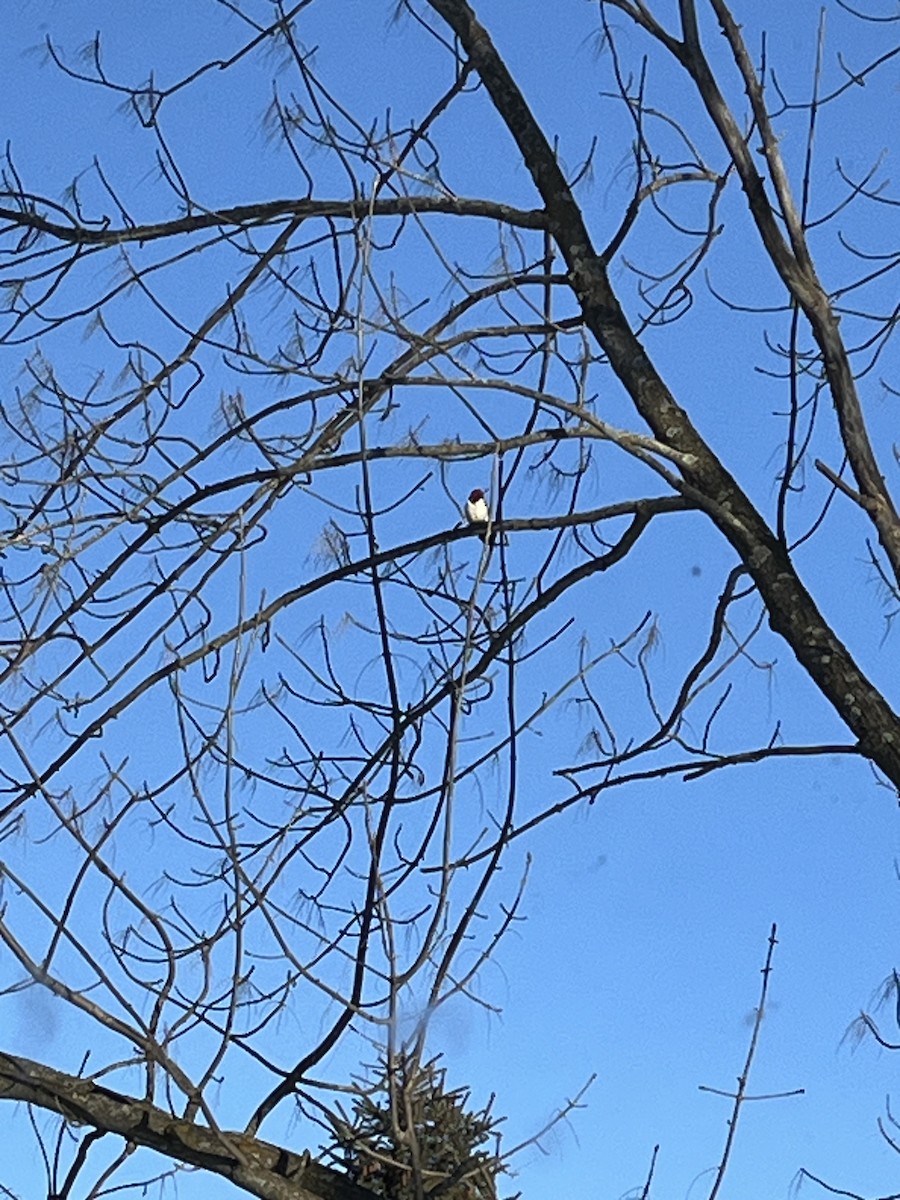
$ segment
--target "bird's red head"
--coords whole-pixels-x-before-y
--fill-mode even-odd
[[[474,489],[470,494],[468,498],[472,504],[484,499],[485,495],[484,491],[481,489]]]

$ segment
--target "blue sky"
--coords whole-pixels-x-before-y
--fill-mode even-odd
[[[693,783],[670,780],[612,790],[545,823],[511,849],[501,882],[510,896],[527,852],[534,856],[524,914],[478,982],[501,1016],[455,1001],[435,1016],[432,1033],[454,1083],[471,1085],[476,1102],[495,1092],[510,1145],[526,1140],[595,1073],[582,1109],[519,1157],[515,1185],[525,1196],[568,1195],[615,1200],[642,1186],[655,1143],[660,1145],[654,1197],[705,1196],[727,1132],[728,1101],[699,1091],[700,1084],[728,1091],[743,1063],[770,925],[779,929],[771,997],[750,1089],[755,1094],[805,1089],[804,1095],[747,1104],[723,1196],[786,1197],[801,1167],[864,1196],[896,1192],[900,1162],[878,1135],[876,1123],[897,1076],[894,1059],[869,1041],[854,1050],[844,1033],[896,963],[898,804],[865,765],[838,755],[725,770]],[[37,48],[46,33],[72,57],[100,29],[111,78],[171,81],[238,44],[241,28],[212,3],[22,2],[4,17],[2,130],[27,189],[57,198],[96,154],[141,221],[174,215],[159,188],[148,137],[109,95],[60,78]],[[571,169],[598,137],[593,176],[578,192],[599,243],[615,227],[628,186],[627,131],[620,110],[602,95],[609,61],[596,51],[597,7],[582,0],[492,0],[475,6]],[[760,374],[766,328],[786,337],[786,317],[726,314],[698,282],[694,311],[683,321],[649,335],[648,344],[670,386],[767,516],[774,512],[773,453],[778,444],[785,383]],[[660,642],[652,661],[663,695],[707,634],[713,601],[732,562],[729,550],[697,517],[675,534],[661,524],[610,580],[564,601],[596,650],[624,634],[641,608],[659,613]],[[212,207],[294,194],[296,171],[263,131],[263,117],[278,63],[256,59],[222,79],[213,73],[172,103],[167,135],[199,201]],[[420,115],[434,100],[440,57],[411,21],[391,22],[392,3],[313,4],[300,23],[302,39],[346,107],[365,118]],[[885,636],[883,601],[864,561],[861,522],[838,503],[822,535],[798,556],[806,579],[869,673],[887,689],[896,679],[896,634]],[[781,718],[789,740],[844,742],[848,736],[794,667],[786,647],[764,631],[752,651],[772,672],[739,661],[732,669],[739,698],[725,718],[724,735],[740,745],[759,745]],[[531,182],[482,96],[460,105],[440,127],[446,173],[458,193],[532,205]],[[871,116],[897,102],[897,68],[889,65],[883,78],[822,115],[815,174],[819,212],[840,194],[834,159],[860,172],[896,134],[892,122]],[[781,81],[797,98],[808,95],[818,7],[735,1],[751,45],[754,27],[769,29],[769,53]],[[0,1005],[1,1046],[75,1070],[86,1031],[31,992]],[[742,223],[742,198],[734,192],[722,204],[726,235],[709,265],[713,286],[743,304],[778,305],[779,289]],[[522,804],[529,813],[567,795],[552,770],[572,761],[588,728],[569,699],[529,744]],[[251,577],[274,593],[311,570],[326,509],[309,506],[274,528],[267,556],[252,560]],[[857,66],[878,51],[885,27],[860,25],[828,4],[827,79],[837,82],[836,51]],[[198,275],[174,270],[163,287],[187,322],[204,314],[222,293],[214,256]],[[713,142],[681,77],[661,61],[651,64],[651,95],[683,115],[712,154]],[[898,381],[891,350],[861,386],[888,467],[895,418],[879,379]],[[95,343],[64,332],[41,348],[76,378],[102,366]],[[402,287],[439,288],[437,267],[403,247],[395,263]],[[648,221],[628,251],[649,268],[668,261],[664,227]],[[640,729],[640,693],[631,674],[610,665],[601,678]],[[829,228],[813,239],[826,283],[834,287],[849,268]],[[598,503],[618,493],[628,468],[601,450],[593,485]],[[886,227],[850,217],[846,229],[865,251],[892,248]],[[136,769],[151,769],[162,741],[149,726],[129,733]],[[626,398],[605,378],[598,383],[608,419],[635,428]],[[433,487],[421,532],[455,521],[452,502]],[[341,176],[324,156],[309,163],[321,195],[340,195]],[[512,494],[523,516],[551,502],[540,478]],[[199,430],[214,422],[216,376],[185,419]],[[482,464],[453,467],[453,495],[489,482]],[[487,773],[470,803],[489,807],[502,795],[504,775]],[[785,117],[783,146],[793,168],[802,156],[802,127]],[[797,532],[818,509],[815,479],[792,510]],[[0,371],[6,389],[19,378],[22,348],[6,346]],[[135,316],[170,348],[179,339],[138,302]],[[236,609],[235,580],[225,577],[214,594],[224,613]],[[182,1181],[184,1194],[226,1195],[225,1183]],[[523,708],[538,698],[545,681],[537,671],[523,680]],[[637,63],[644,45],[622,22],[620,46]],[[520,571],[534,570],[536,550],[516,547]],[[890,275],[875,300],[889,307],[897,297]],[[69,284],[72,296],[97,284],[87,271]],[[625,270],[612,275],[637,310]],[[322,493],[339,502],[343,485],[327,480]],[[397,489],[414,477],[414,467],[397,467]],[[381,526],[387,540],[403,528],[398,517]],[[30,1191],[23,1161],[21,1178],[0,1181]],[[455,253],[459,231],[440,225]],[[239,1122],[240,1096],[223,1101]],[[477,260],[479,231],[464,250]]]

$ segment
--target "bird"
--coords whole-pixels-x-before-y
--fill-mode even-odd
[[[472,526],[488,526],[490,514],[483,490],[476,488],[470,493],[465,505],[464,512],[467,523]]]

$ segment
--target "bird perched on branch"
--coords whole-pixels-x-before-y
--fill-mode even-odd
[[[486,530],[490,517],[489,509],[482,489],[474,489],[470,494],[466,502],[464,510],[466,521],[471,526],[482,527]]]

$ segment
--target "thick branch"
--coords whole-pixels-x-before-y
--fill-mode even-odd
[[[428,214],[456,215],[465,217],[482,216],[521,228],[542,229],[547,222],[541,210],[523,210],[488,200],[441,196],[406,196],[382,199],[363,197],[353,200],[288,199],[243,205],[187,215],[170,221],[116,227],[84,225],[69,216],[69,224],[51,221],[37,211],[37,206],[46,206],[51,202],[25,195],[22,208],[0,207],[0,222],[7,222],[7,229],[0,228],[0,234],[11,228],[34,230],[68,244],[105,246],[126,243],[144,243],[220,227],[258,227],[289,218],[343,218],[355,222],[371,216],[399,217]]]
[[[272,1144],[237,1133],[222,1134],[175,1117],[152,1104],[107,1089],[87,1080],[66,1074],[29,1059],[0,1053],[0,1099],[25,1102],[61,1114],[64,1119],[125,1138],[130,1144],[155,1150],[175,1161],[225,1177],[241,1189],[264,1200],[370,1200],[372,1194],[338,1172]]]
[[[432,8],[449,24],[474,64],[498,112],[511,133],[544,202],[550,229],[570,270],[572,284],[588,326],[655,437],[685,456],[683,472],[687,485],[745,563],[767,607],[771,627],[788,641],[798,660],[858,739],[861,748],[895,785],[900,787],[900,721],[878,689],[864,676],[846,647],[833,633],[800,580],[784,547],[676,402],[630,326],[609,281],[603,261],[594,248],[579,207],[559,167],[553,151],[487,33],[465,0],[428,0]]]
[[[779,205],[790,235],[790,245],[783,235],[749,146],[721,92],[699,42],[693,0],[682,0],[682,13],[685,24],[685,52],[678,57],[693,80],[705,106],[737,170],[750,212],[767,252],[787,289],[803,310],[822,356],[848,461],[896,580],[900,583],[900,520],[871,445],[852,369],[831,301],[815,270],[808,248],[800,217],[796,211],[777,136],[771,126],[763,92],[738,28],[724,0],[712,0],[713,7],[743,80]]]

